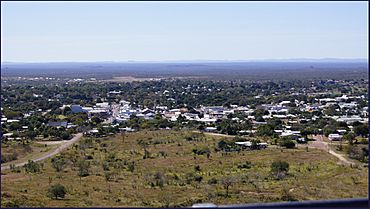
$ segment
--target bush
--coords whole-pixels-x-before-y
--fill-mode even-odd
[[[204,148],[197,149],[193,149],[192,152],[197,155],[211,154],[209,153],[211,152],[210,149],[208,147],[204,147]]]
[[[275,178],[279,180],[284,178],[287,173],[289,170],[289,163],[288,163],[284,161],[276,161],[271,164],[271,174],[275,176]]]
[[[14,153],[6,155],[1,154],[1,164],[4,163],[16,160],[18,159],[18,154],[16,152],[12,152]]]
[[[194,178],[195,181],[199,183],[202,181],[203,177],[199,175],[196,175]]]
[[[279,141],[279,145],[283,147],[287,148],[291,149],[289,148],[294,148],[295,146],[295,142],[294,144],[293,140],[289,139],[283,139]]]
[[[209,180],[208,179],[208,184],[217,184],[218,183],[217,179],[213,178]]]
[[[89,175],[90,162],[89,164],[89,162],[84,160],[80,160],[80,162],[79,160],[77,164],[78,170],[78,174],[80,177],[84,177]]]
[[[27,173],[37,173],[41,171],[41,166],[37,163],[31,160],[29,160],[28,163],[23,166],[25,169]]]
[[[68,162],[65,158],[61,156],[56,156],[58,157],[55,157],[51,159],[52,165],[53,168],[58,172],[62,171],[66,166]]]
[[[250,169],[252,167],[252,163],[250,161],[246,161],[246,162],[237,166],[239,169]]]
[[[368,150],[367,146],[351,145],[349,145],[348,150],[348,154],[350,158],[358,160],[362,162],[367,163],[368,161]]]
[[[56,185],[53,185],[49,187],[47,196],[51,198],[52,199],[64,198],[67,192],[66,189],[63,185],[59,184],[54,184]]]

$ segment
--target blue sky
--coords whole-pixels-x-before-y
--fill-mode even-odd
[[[261,59],[318,58],[368,58],[368,17],[367,2],[263,2],[116,2],[13,2],[1,2],[1,49],[2,61],[25,62],[78,61],[126,61],[130,60],[143,61],[186,60],[238,60]]]

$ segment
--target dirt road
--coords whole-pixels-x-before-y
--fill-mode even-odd
[[[332,149],[330,147],[327,142],[324,141],[322,135],[313,135],[313,139],[315,139],[315,141],[309,142],[309,147],[314,148],[320,149],[323,150],[328,151],[328,153],[336,157],[342,162],[345,164],[354,164],[354,163],[348,160],[341,155],[337,153]]]
[[[194,131],[192,132],[197,133],[203,133],[207,135],[217,136],[230,137],[236,137],[233,135],[222,134],[216,133],[206,132]]]
[[[79,140],[83,135],[82,133],[78,133],[71,139],[62,144],[56,149],[46,153],[42,156],[34,159],[28,159],[35,162],[44,160],[55,155],[59,153],[63,150],[67,148]],[[15,164],[15,167],[17,167],[25,165],[28,161],[28,160],[23,162]],[[1,171],[9,169],[11,167],[8,165],[4,166],[1,166]]]

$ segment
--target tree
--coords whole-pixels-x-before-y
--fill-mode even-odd
[[[368,126],[367,124],[360,124],[362,125],[355,126],[354,129],[355,134],[358,136],[366,137],[368,134],[369,133]]]
[[[356,137],[354,133],[349,132],[349,133],[344,134],[343,136],[343,140],[348,141],[348,143],[352,145],[354,140],[355,140],[355,136]]]
[[[279,144],[280,146],[290,149],[295,147],[295,143],[289,138],[287,138],[283,137],[285,138],[280,139]]]
[[[24,167],[27,173],[37,173],[41,171],[41,166],[37,163],[31,160],[29,160],[27,164],[24,165]]]
[[[53,185],[49,187],[47,196],[51,198],[52,199],[64,198],[67,192],[66,188],[62,185],[60,184],[56,184],[54,185]]]
[[[165,181],[165,177],[163,173],[161,172],[157,172],[154,177],[154,178],[156,181],[156,186],[158,186],[162,189],[164,186]]]
[[[270,124],[263,124],[265,125],[260,125],[257,129],[257,135],[262,136],[272,136],[274,133],[274,127]]]
[[[368,150],[367,146],[351,145],[349,145],[348,150],[348,154],[350,158],[358,160],[362,162],[368,163]]]
[[[251,149],[253,149],[254,150],[259,148],[259,146],[260,140],[252,140],[251,143]]]
[[[285,176],[289,170],[289,163],[288,163],[284,161],[274,161],[271,165],[271,174],[275,176],[275,178],[279,180],[285,177]]]
[[[63,131],[61,134],[61,138],[64,140],[68,140],[72,137],[71,136],[67,131]]]
[[[230,196],[229,195],[229,189],[236,181],[235,177],[231,176],[227,176],[229,177],[224,177],[226,178],[222,179],[222,184],[224,188],[226,191],[226,197]]]
[[[92,123],[96,125],[101,123],[102,121],[103,120],[98,117],[95,116],[91,118],[91,121],[94,122]]]
[[[60,172],[66,167],[68,162],[65,158],[61,156],[56,156],[58,157],[55,157],[51,159],[52,167],[58,172]]]
[[[36,132],[31,130],[30,132],[30,130],[26,132],[26,137],[30,139],[34,139],[37,135],[37,133]]]
[[[82,160],[78,161],[77,165],[78,169],[78,176],[83,177],[88,176],[89,174],[90,163],[88,161],[81,159]]]

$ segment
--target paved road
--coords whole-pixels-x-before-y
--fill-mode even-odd
[[[46,153],[42,156],[34,159],[28,159],[35,162],[44,160],[53,156],[59,153],[63,150],[67,148],[73,144],[74,143],[78,141],[83,135],[82,133],[78,133],[71,139],[67,141],[65,142],[67,143],[62,144],[56,149]],[[15,164],[16,167],[22,166],[29,162],[28,161],[28,160],[23,162]],[[1,166],[1,171],[9,169],[11,167],[8,165],[6,166]]]
[[[322,135],[313,135],[313,139],[314,137],[315,141],[309,143],[309,146],[314,148],[321,149],[327,151],[328,151],[328,153],[336,157],[342,162],[345,164],[354,164],[354,163],[348,160],[341,155],[337,153],[332,149],[330,147],[327,142],[324,141]]]

